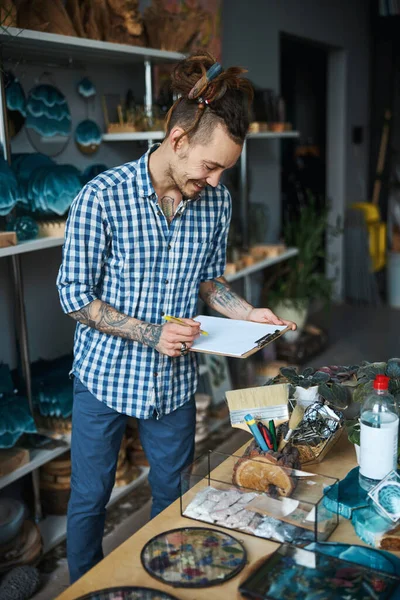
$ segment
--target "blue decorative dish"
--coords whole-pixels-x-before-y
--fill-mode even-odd
[[[71,116],[68,104],[65,97],[56,87],[46,84],[40,84],[31,90],[26,101],[26,127],[34,130],[43,137],[62,136],[69,136],[71,131]]]
[[[80,122],[76,128],[75,133],[75,141],[78,148],[83,154],[92,154],[97,151],[102,141],[102,133],[96,122],[92,120],[87,119]]]
[[[8,215],[15,206],[21,197],[20,191],[17,180],[13,171],[6,161],[2,158],[0,158],[0,216]]]
[[[8,448],[13,447],[19,438],[25,433],[36,433],[37,431],[35,423],[29,409],[27,398],[16,396],[3,397],[0,402],[0,448]]]
[[[86,99],[92,97],[96,95],[96,89],[94,85],[88,77],[85,77],[78,83],[77,87],[78,93]]]
[[[52,167],[44,167],[36,169],[28,183],[27,191],[27,195],[32,211],[36,212],[56,214],[62,217],[67,212],[73,200],[79,192],[82,186],[80,179],[80,173],[76,168],[70,165],[56,165]]]

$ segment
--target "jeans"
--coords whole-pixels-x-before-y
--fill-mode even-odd
[[[71,494],[68,506],[67,527],[67,554],[71,584],[77,580],[103,558],[102,542],[107,504],[114,484],[118,454],[125,429],[127,416],[117,412],[95,398],[76,377],[74,383],[74,400],[72,420],[71,459],[72,472],[71,479]],[[149,480],[152,491],[151,519],[179,497],[180,493],[180,472],[193,461],[194,451],[195,420],[196,409],[193,397],[187,403],[171,413],[160,418],[138,419],[140,439],[150,465]]]

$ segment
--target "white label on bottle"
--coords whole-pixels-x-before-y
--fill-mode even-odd
[[[398,417],[388,422],[382,422],[379,428],[366,425],[361,420],[360,437],[360,472],[363,476],[371,479],[380,480],[384,478],[390,471],[397,468],[398,438],[399,419]]]

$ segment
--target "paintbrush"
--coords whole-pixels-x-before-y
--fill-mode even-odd
[[[294,431],[298,427],[301,422],[303,418],[305,409],[301,405],[297,404],[296,405],[290,417],[289,422],[289,428],[284,438],[282,438],[279,444],[278,450],[282,450],[288,442]]]

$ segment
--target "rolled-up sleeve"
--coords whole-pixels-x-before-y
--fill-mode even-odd
[[[62,262],[57,279],[57,286],[63,311],[69,313],[79,310],[97,298],[97,291],[101,278],[102,269],[107,243],[107,228],[103,210],[99,197],[98,191],[89,186],[85,186],[72,203],[66,226],[66,232]]]
[[[212,249],[209,255],[208,260],[202,272],[201,281],[208,281],[221,276],[224,274],[226,266],[226,252],[229,228],[230,226],[232,211],[231,197],[226,187],[224,190],[224,200],[220,219],[217,227],[216,234],[213,239]]]

